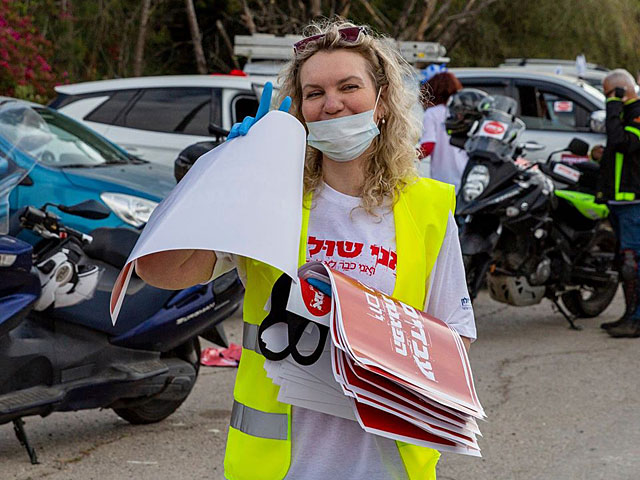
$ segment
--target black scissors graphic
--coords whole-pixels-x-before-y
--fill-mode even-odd
[[[310,355],[302,355],[298,349],[298,345],[307,327],[313,322],[303,317],[287,311],[286,308],[291,286],[291,278],[284,274],[275,282],[271,295],[271,308],[270,312],[260,325],[258,332],[258,342],[261,353],[268,359],[274,361],[284,360],[289,354],[300,365],[307,366],[316,362],[322,355],[329,330],[327,326],[316,324],[320,334],[318,345]],[[262,337],[264,331],[279,323],[287,324],[288,330],[288,345],[282,350],[277,352],[269,350]]]

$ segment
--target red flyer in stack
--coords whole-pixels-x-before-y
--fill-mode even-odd
[[[475,392],[470,364],[460,336],[444,322],[358,282],[317,262],[311,262],[298,269],[300,282],[291,285],[286,309],[310,322],[296,347],[300,353],[311,353],[318,347],[317,326],[329,327],[330,335],[318,360],[311,365],[299,365],[290,356],[281,361],[265,361],[266,374],[280,387],[278,399],[283,402],[358,421],[363,429],[376,435],[449,452],[480,456],[477,436],[481,434],[475,419],[486,417]],[[266,330],[262,335],[263,340],[277,344],[282,333]]]
[[[362,367],[374,373],[388,378],[425,396],[479,418],[484,418],[484,412],[477,398],[465,349],[458,334],[445,323],[429,315],[366,286],[339,272],[331,271],[332,291],[336,306],[333,318],[334,329],[338,332],[334,341],[338,347],[343,349]]]

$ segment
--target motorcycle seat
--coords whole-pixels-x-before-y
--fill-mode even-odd
[[[578,182],[578,190],[587,193],[596,194],[598,178],[600,170],[600,166],[598,163],[590,161],[581,162],[567,165],[581,172]]]
[[[92,243],[83,249],[90,258],[96,259],[113,266],[120,270],[125,266],[128,257],[139,237],[139,232],[128,228],[119,227],[115,228],[107,227],[102,227],[91,231],[90,234],[93,238]]]

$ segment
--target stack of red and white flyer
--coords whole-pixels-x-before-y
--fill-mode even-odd
[[[366,432],[443,451],[480,456],[477,437],[480,433],[476,420],[486,418],[476,394],[467,354],[459,335],[445,323],[315,261],[304,265],[299,271],[300,282],[292,284],[286,309],[311,321],[298,344],[298,352],[312,352],[318,345],[318,325],[329,326],[331,335],[320,359],[311,366],[298,365],[290,356],[279,362],[266,360],[265,368],[269,377],[280,387],[279,400],[297,406],[356,420]],[[286,338],[285,330],[271,328],[263,332],[264,341],[277,349],[279,338]],[[331,286],[331,298],[307,282],[311,278],[322,281]]]

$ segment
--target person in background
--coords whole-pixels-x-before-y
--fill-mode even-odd
[[[422,103],[425,110],[423,118],[423,132],[420,141],[421,157],[431,156],[430,166],[431,170],[431,178],[454,185],[456,193],[459,189],[461,179],[469,157],[464,150],[451,145],[449,136],[445,127],[445,121],[447,117],[447,109],[446,104],[450,96],[462,89],[461,83],[453,73],[446,71],[441,71],[422,83]]]
[[[614,322],[608,322],[601,325],[612,337],[640,337],[640,148],[640,104],[633,75],[623,69],[615,69],[603,80],[603,88],[607,98],[606,109],[606,130],[607,142],[600,161],[601,165],[596,201],[608,203],[610,208],[610,220],[617,237],[619,248],[620,275],[622,282],[626,305],[626,309],[622,318]]]

